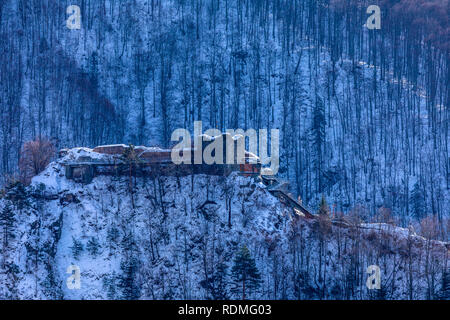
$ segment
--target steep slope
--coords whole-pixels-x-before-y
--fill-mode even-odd
[[[3,145],[0,149],[0,183],[6,182],[4,175],[17,175],[17,163],[23,143],[38,136],[48,136],[58,147],[91,146],[117,142],[168,145],[172,131],[180,127],[192,130],[194,120],[202,120],[204,129],[280,128],[280,175],[289,180],[292,192],[301,195],[306,205],[316,205],[322,193],[343,213],[357,206],[364,207],[370,216],[381,207],[389,208],[405,224],[432,214],[448,220],[450,197],[448,126],[449,83],[448,52],[425,44],[428,32],[420,32],[428,23],[445,31],[448,19],[443,1],[418,1],[416,5],[407,5],[412,1],[379,1],[382,12],[382,29],[369,31],[364,26],[368,17],[366,10],[371,1],[305,1],[301,0],[263,1],[210,0],[206,1],[84,1],[80,2],[81,30],[71,30],[66,27],[66,9],[73,1],[0,1],[1,20],[0,103],[0,137]],[[431,32],[432,36],[445,45],[445,32]],[[332,7],[341,5],[343,10],[334,11]],[[409,201],[419,193],[419,201]]]
[[[440,298],[444,296],[442,277],[446,270],[448,250],[445,243],[427,240],[407,230],[386,225],[365,225],[358,227],[341,227],[331,224],[325,219],[304,219],[296,215],[293,210],[271,195],[263,184],[255,179],[243,177],[233,174],[228,177],[200,175],[181,177],[157,177],[98,176],[89,184],[85,185],[65,179],[63,167],[55,161],[25,189],[18,185],[11,188],[0,201],[1,213],[9,206],[14,212],[15,221],[11,225],[15,238],[10,238],[7,245],[3,242],[0,275],[0,298],[41,299],[168,299],[241,298],[241,290],[233,292],[232,273],[233,259],[243,245],[247,246],[261,275],[261,285],[247,293],[248,298],[277,299],[356,299],[377,298],[396,299],[419,298]],[[377,264],[381,270],[381,290],[368,290],[366,286],[366,267]],[[81,289],[69,289],[66,282],[70,275],[66,273],[73,264],[81,271]],[[3,239],[6,231],[3,227],[0,231]]]

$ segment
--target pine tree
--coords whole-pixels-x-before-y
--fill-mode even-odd
[[[122,262],[121,265],[122,275],[119,280],[119,286],[122,290],[122,298],[126,300],[135,300],[139,299],[140,295],[140,289],[138,284],[136,280],[136,276],[138,268],[138,260],[134,258],[130,258]]]
[[[15,217],[14,212],[8,202],[0,213],[0,226],[2,227],[3,231],[3,245],[4,247],[8,247],[10,239],[14,239],[14,223],[16,222],[16,218]]]
[[[72,252],[74,259],[78,260],[80,255],[84,249],[84,248],[81,242],[77,240],[73,237],[72,236],[73,243],[72,247],[69,248],[73,251]]]
[[[11,185],[4,187],[8,191],[6,195],[6,199],[11,200],[14,205],[18,210],[22,210],[24,207],[29,205],[29,201],[27,191],[25,190],[25,186],[19,181],[15,181],[10,184]]]
[[[420,220],[424,217],[425,205],[425,201],[423,192],[420,187],[418,183],[415,183],[415,184],[411,193],[410,199],[412,210],[413,215],[416,219]]]
[[[242,299],[245,300],[246,294],[246,289],[255,289],[259,287],[261,278],[254,259],[252,258],[250,253],[247,247],[243,246],[235,258],[233,267],[232,268],[232,277],[236,287],[232,289],[234,293],[242,292]]]
[[[114,226],[113,226],[109,228],[107,232],[107,240],[109,243],[110,251],[112,250],[113,246],[113,244],[116,244],[119,238],[119,230]]]
[[[115,299],[116,298],[117,290],[116,292],[117,282],[117,277],[115,272],[114,272],[110,275],[108,275],[103,278],[103,287],[104,289],[107,293],[107,298],[111,300]]]
[[[130,144],[128,148],[126,148],[122,155],[122,159],[124,160],[128,167],[129,185],[129,192],[131,196],[132,207],[134,208],[133,186],[132,179],[133,174],[141,163],[142,163],[142,161],[138,156],[138,154],[135,149],[134,145]]]
[[[91,55],[89,59],[89,67],[88,74],[90,82],[90,89],[94,91],[98,89],[98,83],[99,85],[98,77],[99,73],[98,62],[98,55],[96,51],[94,51]]]
[[[142,161],[139,157],[134,145],[130,144],[125,150],[122,155],[122,159],[127,163],[129,167],[130,174],[131,176],[132,172]]]
[[[87,249],[90,255],[94,257],[95,257],[98,255],[100,247],[101,247],[96,237],[94,237],[90,239],[87,244]]]
[[[323,155],[325,139],[325,108],[324,103],[321,97],[316,96],[316,104],[314,108],[312,125],[311,130],[314,160],[314,168],[316,172],[316,176],[317,186],[316,191],[321,192],[323,188],[322,181],[322,177],[324,169],[323,166]]]
[[[207,289],[211,295],[212,300],[227,300],[228,296],[226,279],[227,273],[227,266],[223,263],[219,263],[214,273],[207,281],[203,280],[199,283],[202,287]]]
[[[6,273],[6,274],[9,279],[10,285],[9,290],[10,296],[6,299],[16,300],[20,299],[19,297],[18,286],[19,280],[20,270],[19,266],[14,263],[9,263],[5,265]]]
[[[321,200],[319,204],[318,214],[321,216],[329,216],[330,210],[325,198],[324,195],[322,195]]]
[[[450,270],[447,270],[443,272],[442,277],[441,300],[450,300]]]
[[[109,228],[107,232],[107,239],[108,241],[116,243],[119,237],[119,230],[114,226],[113,226]]]

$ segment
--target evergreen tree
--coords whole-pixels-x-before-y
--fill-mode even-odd
[[[135,149],[134,145],[130,144],[128,148],[126,148],[122,155],[122,159],[124,160],[128,167],[129,185],[129,190],[131,197],[132,207],[134,208],[133,186],[132,179],[133,174],[141,163],[143,161],[139,158],[138,153]]]
[[[227,271],[227,266],[223,263],[219,263],[214,273],[208,280],[208,282],[204,280],[201,281],[200,284],[202,287],[207,289],[211,295],[211,299],[216,300],[224,300],[228,299],[227,285],[226,281]]]
[[[140,288],[137,281],[136,276],[138,268],[138,260],[135,258],[129,258],[121,263],[121,267],[122,275],[119,280],[119,286],[122,290],[122,298],[126,300],[135,300],[139,299],[140,295]]]
[[[103,278],[103,287],[104,289],[107,293],[107,298],[111,300],[115,299],[116,298],[117,290],[116,292],[117,282],[117,277],[115,272],[114,272],[110,275],[108,275]]]
[[[95,50],[91,55],[89,59],[89,67],[88,74],[90,82],[90,89],[94,91],[98,89],[98,83],[99,85],[98,77],[99,73],[98,62],[98,54]]]
[[[0,213],[0,226],[2,227],[3,231],[3,247],[7,247],[10,239],[14,239],[14,224],[16,220],[14,213],[8,202]]]
[[[19,266],[14,263],[9,263],[5,265],[6,273],[6,274],[10,281],[11,285],[9,288],[10,296],[6,299],[16,300],[21,299],[18,297],[20,297],[17,285],[19,281],[20,271],[20,270]]]
[[[72,254],[74,258],[74,259],[78,260],[80,255],[84,249],[84,248],[81,242],[77,240],[73,237],[72,236],[73,243],[72,247],[69,248],[72,250]]]
[[[130,176],[132,172],[142,161],[139,157],[134,145],[130,144],[124,151],[122,155],[122,159],[126,162],[129,167],[130,174]]]
[[[107,232],[107,241],[109,242],[110,250],[112,250],[113,246],[113,244],[116,244],[119,238],[119,230],[114,226],[113,226],[109,228]]]
[[[235,284],[233,291],[234,293],[242,292],[242,299],[245,300],[246,294],[246,289],[256,289],[260,284],[260,275],[255,262],[246,246],[243,246],[235,258],[233,267],[232,268],[232,277]]]
[[[441,300],[450,300],[450,270],[447,270],[443,272],[442,277]]]
[[[424,217],[425,213],[425,200],[423,192],[420,187],[418,183],[415,183],[415,184],[411,193],[410,199],[412,210],[413,215],[416,219],[420,220]]]
[[[87,249],[90,255],[94,257],[95,257],[98,255],[100,247],[101,247],[96,237],[94,237],[90,239],[87,244]]]
[[[4,188],[8,191],[6,195],[6,199],[11,200],[14,205],[18,210],[22,210],[24,207],[29,205],[29,201],[27,191],[25,190],[25,186],[19,181],[14,181],[8,186]]]
[[[325,198],[323,194],[322,196],[319,205],[318,214],[321,216],[329,216],[330,210]]]
[[[324,103],[321,97],[316,96],[316,102],[313,113],[313,118],[311,130],[312,136],[313,155],[314,161],[313,165],[316,173],[316,191],[320,193],[323,189],[322,177],[324,169],[323,166],[323,155],[325,139],[325,108]]]

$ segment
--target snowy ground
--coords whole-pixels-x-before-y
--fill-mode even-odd
[[[133,266],[131,286],[140,299],[203,299],[213,297],[213,292],[201,284],[217,278],[221,263],[228,268],[222,275],[226,284],[223,290],[228,298],[239,298],[239,294],[233,293],[230,271],[234,257],[242,245],[246,245],[255,259],[262,278],[261,286],[248,294],[250,298],[273,299],[365,299],[377,297],[388,299],[405,299],[409,297],[409,282],[414,289],[412,297],[417,299],[436,298],[441,294],[441,278],[447,250],[444,243],[434,241],[430,242],[404,229],[381,224],[366,224],[358,228],[323,227],[315,220],[305,220],[295,215],[292,210],[270,194],[265,186],[255,179],[242,177],[235,174],[225,177],[201,175],[181,177],[161,177],[157,179],[104,176],[98,176],[89,184],[85,185],[65,179],[63,167],[58,163],[51,163],[47,169],[34,179],[28,191],[33,190],[34,197],[28,195],[29,203],[19,210],[20,202],[3,198],[0,203],[2,209],[8,203],[14,206],[17,213],[17,238],[13,240],[3,257],[7,264],[17,266],[17,272],[3,271],[0,275],[0,297],[28,299],[124,299],[123,279],[126,275],[126,266]],[[375,264],[382,269],[383,295],[379,296],[366,288],[366,267]],[[69,289],[66,284],[67,268],[72,265],[78,266],[81,272],[81,289]],[[99,243],[97,255],[88,251],[88,242],[94,239]],[[84,247],[76,258],[73,249],[74,239]],[[112,230],[117,230],[117,236],[111,236]]]

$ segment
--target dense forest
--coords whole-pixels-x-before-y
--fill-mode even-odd
[[[286,299],[299,300],[318,299],[359,300],[373,299],[388,300],[407,299],[450,300],[450,273],[448,267],[449,243],[433,240],[438,230],[434,218],[423,219],[419,230],[401,228],[385,223],[362,223],[357,215],[347,216],[345,225],[330,219],[330,209],[324,199],[315,218],[303,218],[255,179],[235,174],[226,177],[201,174],[181,177],[165,176],[143,177],[98,175],[90,184],[82,184],[65,178],[60,160],[52,163],[25,188],[20,183],[8,187],[6,195],[0,199],[0,219],[2,235],[0,246],[0,299],[149,299],[153,300],[188,299]],[[373,267],[379,270],[378,286],[374,288],[367,284]],[[70,149],[68,156],[76,156],[80,148]],[[73,270],[79,274],[78,288],[74,280]]]
[[[443,230],[448,227],[449,199],[449,78],[449,0],[385,0],[381,1],[309,0],[75,0],[0,0],[0,149],[2,184],[19,175],[18,167],[24,143],[39,137],[47,137],[57,148],[117,143],[168,146],[172,130],[178,128],[192,129],[193,121],[202,120],[204,129],[255,128],[280,128],[280,175],[290,181],[291,192],[302,197],[304,204],[315,207],[323,193],[328,200],[333,212],[355,212],[369,221],[387,210],[403,225],[433,215]],[[381,29],[368,30],[364,25],[369,15],[366,10],[371,3],[381,7]],[[67,6],[77,4],[81,13],[81,29],[67,29]]]

